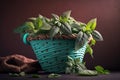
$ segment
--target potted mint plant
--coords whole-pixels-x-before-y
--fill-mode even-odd
[[[92,19],[86,24],[82,22],[76,20],[72,17],[70,16],[71,12],[72,11],[66,11],[61,15],[59,16],[55,14],[52,14],[52,18],[47,18],[41,15],[40,15],[37,17],[33,17],[31,18],[19,27],[15,29],[15,32],[20,33],[21,37],[23,38],[23,42],[32,46],[32,48],[44,71],[45,70],[47,72],[53,72],[58,73],[65,72],[66,63],[68,59],[66,58],[69,56],[74,59],[80,59],[80,61],[82,64],[85,53],[90,53],[91,56],[93,56],[93,51],[91,47],[93,45],[95,45],[96,41],[102,41],[103,39],[101,34],[96,30],[95,31],[97,18],[93,19]]]

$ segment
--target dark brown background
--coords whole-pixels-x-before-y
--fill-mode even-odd
[[[91,18],[95,18],[96,17],[98,19],[97,24],[97,30],[100,31],[104,38],[104,41],[102,42],[98,42],[94,47],[94,59],[90,59],[92,58],[87,54],[85,57],[85,60],[88,67],[91,68],[96,65],[101,65],[108,69],[113,70],[120,70],[120,50],[120,25],[120,0],[2,0],[0,2],[0,56],[5,56],[11,54],[16,53],[24,55],[28,57],[35,58],[35,56],[30,46],[26,45],[24,45],[20,39],[20,37],[19,35],[14,33],[13,30],[22,23],[30,17],[36,16],[39,14],[41,14],[47,17],[51,17],[51,13],[55,13],[60,15],[63,12],[67,10],[72,10],[72,15],[74,18],[83,22],[88,22]]]

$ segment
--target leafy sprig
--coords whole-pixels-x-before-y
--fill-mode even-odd
[[[92,19],[86,24],[82,22],[76,20],[72,17],[71,16],[71,11],[69,10],[70,11],[63,12],[63,14],[59,16],[56,14],[52,14],[52,18],[49,18],[51,19],[45,17],[41,15],[37,16],[39,17],[33,17],[28,19],[30,20],[26,22],[22,25],[16,29],[15,28],[15,32],[20,33],[22,35],[26,34],[24,33],[29,33],[29,35],[36,36],[40,34],[49,34],[51,39],[56,35],[62,35],[62,34],[66,35],[70,35],[74,34],[76,35],[75,50],[76,51],[82,47],[87,43],[87,46],[86,53],[90,53],[90,54],[93,58],[93,53],[92,46],[95,45],[96,41],[102,41],[103,39],[102,35],[96,30],[97,20],[96,18]]]
[[[22,35],[26,33],[29,33],[31,35],[36,35],[45,33],[49,33],[47,32],[51,29],[51,25],[49,23],[49,19],[40,15],[36,18],[29,18],[30,21],[26,22],[25,23],[14,30],[16,33],[20,33]]]
[[[100,74],[110,74],[110,71],[106,69],[105,70],[102,66],[98,65],[96,67],[95,65],[95,70]]]
[[[82,76],[95,76],[101,74],[110,74],[110,71],[106,69],[105,69],[101,66],[99,65],[95,66],[95,70],[90,70],[86,68],[85,64],[80,62],[80,58],[73,59],[72,57],[68,56],[67,59],[68,59],[66,63],[66,71],[64,71],[68,74],[76,74]]]
[[[77,34],[77,36],[75,44],[75,50],[77,50],[81,48],[86,42],[88,42],[90,37],[92,37],[90,46],[88,43],[87,50],[86,52],[89,52],[92,57],[93,55],[92,56],[93,52],[93,51],[91,47],[93,45],[95,45],[96,41],[102,41],[103,39],[100,33],[96,30],[95,31],[97,19],[96,18],[91,20],[86,24],[75,20],[75,19],[70,16],[71,12],[72,11],[67,11],[65,12],[59,17],[59,16],[55,14],[53,15],[54,19],[53,19],[54,21],[52,22],[57,22],[53,25],[57,27],[54,27],[52,28],[50,36],[51,35],[52,35],[51,38],[55,37],[53,36],[59,33],[66,34]]]
[[[85,66],[85,64],[81,63],[79,58],[73,59],[72,57],[68,56],[68,61],[66,63],[66,67],[67,65],[66,69],[66,73],[69,74],[75,74],[83,76],[93,76],[98,75],[97,71],[93,70],[88,70]]]

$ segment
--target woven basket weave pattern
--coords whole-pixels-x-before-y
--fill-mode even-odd
[[[34,40],[30,41],[30,43],[35,53],[37,58],[39,61],[41,65],[43,70],[47,72],[53,72],[58,73],[65,72],[65,68],[66,64],[65,62],[67,61],[67,56],[71,56],[73,58],[80,58],[81,62],[83,59],[84,55],[86,47],[87,46],[82,46],[84,47],[79,50],[75,52],[73,52],[74,50],[75,40],[69,40],[65,39],[67,40],[60,39],[62,40],[58,39],[54,40],[46,39],[48,40]]]

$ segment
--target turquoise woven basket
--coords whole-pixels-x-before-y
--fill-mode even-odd
[[[80,58],[81,63],[83,60],[84,55],[86,48],[86,44],[80,49],[79,50],[75,52],[74,50],[75,40],[67,39],[56,39],[54,40],[48,39],[46,40],[33,40],[28,43],[32,46],[32,48],[33,50],[36,55],[37,59],[38,59],[41,66],[44,71],[48,72],[61,73],[65,72],[66,63],[65,63],[67,60],[67,56],[70,56],[75,59],[76,58]],[[26,43],[27,43],[26,39],[28,35],[26,33],[23,38],[23,42]]]

